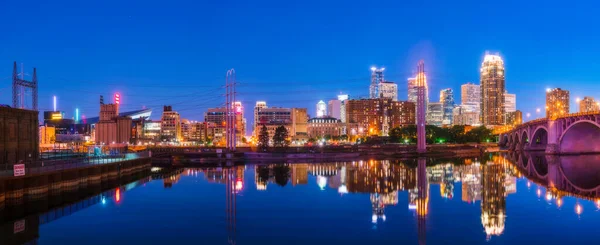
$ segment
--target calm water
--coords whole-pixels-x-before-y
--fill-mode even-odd
[[[596,188],[600,183],[600,158],[596,156],[553,158],[541,156],[507,154],[486,156],[482,159],[391,161],[362,161],[314,164],[247,165],[230,168],[197,168],[181,169],[164,176],[147,177],[112,190],[77,201],[65,208],[47,210],[21,218],[4,218],[1,236],[5,244],[19,244],[25,242],[45,244],[311,244],[537,244],[586,243],[599,240],[600,236],[596,231],[600,221],[600,202],[596,202]]]

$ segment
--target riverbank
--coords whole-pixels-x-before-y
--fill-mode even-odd
[[[112,181],[122,176],[126,176],[150,169],[151,165],[149,158],[141,158],[103,164],[87,165],[75,168],[63,169],[38,173],[28,174],[24,176],[15,176],[0,178],[0,207],[7,205],[18,205],[27,200],[43,199],[52,195],[58,195],[63,192],[69,192],[81,189],[86,189],[90,187]]]

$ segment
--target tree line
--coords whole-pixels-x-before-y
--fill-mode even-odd
[[[494,137],[491,129],[489,129],[484,126],[474,127],[469,130],[463,125],[455,125],[447,128],[434,126],[435,125],[426,125],[425,128],[427,143],[431,144],[434,143],[476,143],[489,142],[493,141]],[[415,143],[417,140],[417,128],[415,124],[403,127],[397,127],[390,130],[389,137],[389,141],[392,143]]]

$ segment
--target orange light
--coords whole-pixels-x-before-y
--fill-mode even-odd
[[[121,197],[120,188],[118,188],[116,189],[115,198],[116,202],[119,203],[121,199]]]

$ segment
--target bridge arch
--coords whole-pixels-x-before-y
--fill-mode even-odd
[[[590,143],[596,141],[600,138],[600,125],[593,121],[589,120],[580,120],[568,126],[562,134],[559,140],[560,152],[563,153],[600,153],[600,144],[596,144]]]
[[[530,140],[530,145],[547,145],[548,141],[548,130],[546,127],[542,126],[540,126],[535,129],[532,135],[533,135],[531,141]]]
[[[521,132],[521,137],[520,141],[522,144],[526,144],[529,143],[529,137],[526,130],[523,130],[522,134]]]

